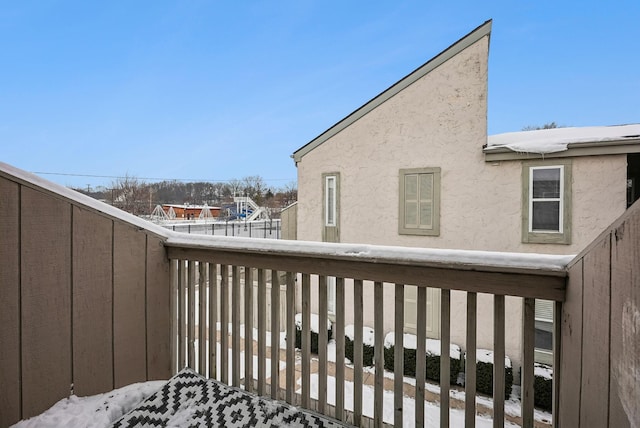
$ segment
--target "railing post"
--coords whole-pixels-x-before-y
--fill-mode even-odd
[[[476,361],[477,355],[476,349],[477,319],[477,293],[473,292],[467,292],[467,320],[466,343],[465,386],[465,428],[471,428],[475,427],[476,408],[476,369],[477,365]]]
[[[395,330],[394,357],[394,426],[399,427],[403,426],[403,387],[404,365],[404,288],[404,284],[395,284],[395,308],[394,315],[395,319],[394,326]]]
[[[327,389],[327,351],[328,333],[326,328],[328,315],[327,316],[328,309],[327,280],[327,276],[320,276],[318,286],[319,323],[318,342],[318,408],[318,412],[326,414]]]
[[[494,295],[494,342],[493,379],[494,383],[493,388],[493,428],[504,428],[504,411],[505,389],[505,295]]]
[[[266,383],[266,287],[265,270],[261,268],[258,271],[258,336],[257,340],[258,344],[258,395],[265,395]]]
[[[280,360],[279,355],[280,323],[279,325],[280,302],[280,290],[279,279],[277,270],[271,270],[271,398],[275,399],[279,399],[278,395],[279,385],[279,364]]]
[[[196,275],[195,266],[195,262],[189,259],[188,264],[188,350],[188,363],[189,367],[195,370],[195,358],[196,354],[195,347],[195,311],[196,307],[195,302],[195,273]]]
[[[287,302],[287,330],[286,371],[286,401],[291,404],[295,404],[294,400],[295,394],[295,308],[295,288],[294,273],[287,272],[286,278],[287,284],[286,298]]]
[[[521,378],[522,428],[532,428],[534,423],[534,363],[535,331],[535,299],[531,298],[523,298],[523,352],[521,372]]]
[[[450,300],[451,291],[448,289],[441,289],[441,332],[440,336],[441,344],[440,369],[440,424],[441,428],[448,428],[450,423],[450,333]]]
[[[210,263],[208,271],[209,297],[208,305],[209,309],[209,343],[211,344],[209,348],[209,378],[217,379],[217,343],[218,339],[217,330],[217,321],[218,313],[217,309],[218,305],[218,289],[217,268],[217,264]]]
[[[416,362],[416,372],[415,377],[416,381],[415,396],[415,424],[416,428],[420,428],[424,426],[424,405],[425,391],[426,369],[426,329],[427,291],[426,287],[419,286],[417,289],[417,315],[416,319],[417,333]]]
[[[374,344],[374,362],[375,366],[374,395],[374,427],[383,427],[383,407],[384,377],[384,319],[383,314],[384,310],[383,291],[383,282],[374,282],[374,312],[376,315],[374,321],[374,333],[375,337]]]
[[[232,328],[232,385],[236,387],[240,387],[240,302],[241,298],[240,293],[240,281],[239,266],[233,264],[232,271],[231,310]]]
[[[245,290],[244,311],[245,333],[245,369],[244,378],[245,390],[252,392],[254,388],[253,375],[253,315],[254,317],[253,306],[254,299],[253,296],[253,268],[245,265]]]
[[[354,385],[353,390],[354,402],[353,406],[354,420],[354,425],[360,426],[362,419],[363,363],[363,280],[354,280],[354,357]]]
[[[553,321],[553,364],[552,387],[552,427],[556,428],[559,426],[558,419],[559,408],[560,380],[561,359],[562,347],[562,322],[561,318],[563,302],[555,302],[554,306]]]
[[[344,279],[339,276],[336,280],[336,369],[336,396],[335,417],[342,422],[344,419],[344,393],[345,367],[344,363],[345,355],[344,345],[345,337],[344,333],[345,325],[345,302]],[[326,329],[326,325],[319,327]]]
[[[311,345],[310,330],[310,274],[303,274],[302,279],[302,329],[301,333],[302,359],[302,407],[306,408],[310,408],[310,349]]]

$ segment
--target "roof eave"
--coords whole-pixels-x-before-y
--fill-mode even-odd
[[[568,143],[567,150],[550,153],[517,152],[505,147],[487,147],[483,149],[485,156],[485,161],[490,162],[506,160],[517,160],[547,158],[556,158],[619,154],[636,153],[640,153],[640,138],[634,138],[630,139],[614,140],[608,141],[590,142]]]

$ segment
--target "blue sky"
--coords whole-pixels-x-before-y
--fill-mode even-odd
[[[328,1],[80,1],[29,0],[0,2],[0,161],[31,172],[69,174],[41,176],[61,184],[80,187],[109,185],[115,177],[127,174],[141,178],[224,180],[259,174],[274,188],[296,180],[296,170],[290,154],[488,19],[493,19],[489,65],[488,128],[490,134],[520,130],[525,126],[555,122],[567,126],[609,125],[640,122],[640,0],[563,2],[553,1]]]

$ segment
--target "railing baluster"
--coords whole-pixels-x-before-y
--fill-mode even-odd
[[[185,301],[186,299],[186,281],[185,260],[178,260],[178,336],[178,370],[182,369],[187,364],[185,359],[187,333],[186,326],[187,328],[186,305]]]
[[[196,308],[195,301],[195,285],[196,281],[195,276],[195,262],[189,259],[188,264],[188,337],[188,363],[189,367],[195,370],[196,369],[195,362],[196,351],[195,350],[195,312]]]
[[[209,264],[208,274],[209,294],[209,320],[208,324],[209,328],[209,377],[217,380],[217,345],[218,341],[217,337],[218,293],[217,264]]]
[[[266,383],[266,304],[266,274],[264,269],[260,268],[258,271],[258,340],[258,394],[261,395],[265,395]]]
[[[424,406],[425,392],[426,370],[426,327],[427,291],[426,287],[417,286],[417,317],[416,321],[417,329],[416,368],[415,409],[415,428],[424,427]]]
[[[345,352],[344,346],[345,338],[344,332],[345,326],[345,303],[344,278],[336,278],[336,335],[335,339],[336,343],[336,394],[335,417],[339,420],[344,421],[344,409],[345,365],[344,366]],[[320,326],[323,330],[326,326]]]
[[[280,360],[279,356],[280,328],[279,320],[280,306],[280,289],[278,271],[272,269],[271,274],[271,398],[275,399],[279,399],[278,395],[279,387],[279,364]]]
[[[440,358],[440,428],[449,428],[450,422],[450,311],[451,291],[447,289],[441,289],[441,312],[440,341],[441,341]]]
[[[535,326],[535,299],[531,298],[523,298],[523,352],[521,372],[522,376],[521,382],[522,428],[532,428],[534,423],[533,413],[534,405],[534,368]]]
[[[232,312],[231,310],[232,326],[232,385],[236,387],[240,387],[240,299],[240,279],[239,266],[235,265],[232,268],[232,291],[231,300]]]
[[[477,313],[477,293],[473,292],[467,292],[466,344],[465,387],[465,428],[471,428],[475,427],[476,408],[476,357]]]
[[[286,369],[286,401],[291,404],[294,404],[295,392],[295,308],[295,289],[294,274],[290,272],[287,272],[287,288],[286,292],[287,308],[287,332]]]
[[[493,379],[494,383],[493,388],[493,428],[504,428],[504,411],[505,389],[505,295],[494,295],[494,342]]]
[[[362,422],[362,411],[363,357],[363,280],[354,280],[354,368],[353,403],[354,425],[360,426]]]
[[[395,319],[394,324],[395,335],[394,352],[394,426],[400,427],[403,426],[403,387],[404,365],[404,284],[395,284],[395,308],[394,315]]]
[[[253,302],[253,268],[245,265],[245,285],[244,308],[245,338],[245,345],[244,349],[245,355],[245,364],[244,381],[245,391],[252,392],[254,388],[253,373]]]
[[[206,375],[207,340],[206,333],[207,307],[206,288],[207,290],[206,279],[206,263],[202,262],[198,262],[198,316],[199,320],[198,323],[199,327],[198,336],[199,353],[198,362],[198,372],[202,375]]]
[[[375,315],[374,324],[374,333],[375,337],[374,342],[375,376],[374,385],[374,427],[383,427],[383,407],[384,377],[384,323],[383,312],[384,308],[383,293],[383,282],[374,282],[374,311]]]
[[[311,345],[310,328],[310,274],[302,274],[302,336],[301,340],[302,352],[302,407],[306,408],[310,408],[310,349]]]
[[[553,357],[552,390],[552,427],[558,427],[559,425],[558,419],[559,405],[559,385],[561,361],[560,361],[562,342],[561,343],[562,331],[562,302],[555,302],[553,316]]]
[[[318,356],[318,406],[317,411],[323,414],[327,413],[326,407],[327,397],[327,353],[328,333],[326,328],[328,315],[327,316],[328,309],[327,276],[320,276],[318,289],[319,309]]]
[[[180,341],[179,334],[180,319],[179,314],[179,293],[178,260],[170,260],[170,270],[171,292],[170,298],[171,330],[171,350],[170,348],[171,356],[171,373],[175,374],[179,369],[178,349]]]
[[[229,345],[228,343],[229,335],[228,329],[229,315],[229,265],[221,265],[220,301],[220,310],[221,338],[220,363],[221,374],[220,378],[223,383],[228,384],[228,376],[229,372],[228,367]]]

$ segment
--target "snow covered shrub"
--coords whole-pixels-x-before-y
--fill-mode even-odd
[[[316,354],[318,353],[319,329],[319,318],[317,314],[310,314],[311,346],[311,352]],[[298,312],[295,316],[296,333],[295,340],[295,347],[301,350],[302,346],[302,314]],[[328,340],[331,340],[332,338],[331,322],[327,320],[327,324],[326,326],[328,334]]]
[[[476,390],[486,395],[493,396],[493,351],[482,349],[478,349],[476,361],[477,362],[476,371]],[[510,359],[505,356],[505,398],[508,399],[510,395],[513,383],[513,372]]]
[[[363,327],[363,366],[373,366],[374,352],[374,330],[368,327]],[[345,357],[349,359],[353,364],[354,360],[354,345],[355,331],[353,325],[347,325],[345,328]]]
[[[436,382],[440,382],[440,341],[433,339],[426,339],[426,378]],[[417,339],[415,335],[409,334],[403,334],[404,350],[404,375],[415,377],[416,369],[416,357]],[[462,366],[461,361],[461,353],[459,345],[450,344],[450,380],[451,384],[455,384]],[[385,337],[384,352],[384,366],[386,370],[394,371],[395,333],[391,332]]]
[[[543,364],[535,363],[534,370],[534,403],[536,407],[549,411],[552,411],[552,394],[553,390],[552,385],[552,379],[553,371],[550,366]]]

